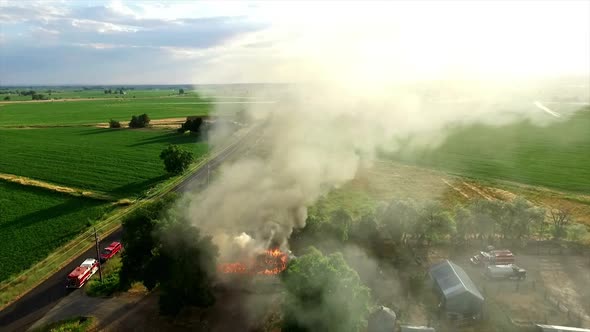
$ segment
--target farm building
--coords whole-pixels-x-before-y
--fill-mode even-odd
[[[537,324],[536,327],[536,331],[541,332],[590,332],[590,329],[579,328],[571,327],[548,325]]]
[[[436,330],[435,329],[431,327],[419,326],[401,326],[401,332],[436,332]]]
[[[440,307],[446,311],[447,317],[451,320],[477,319],[481,317],[484,299],[473,282],[462,268],[448,260],[446,260],[431,267],[429,271],[430,276],[434,282],[434,286],[441,300]]]

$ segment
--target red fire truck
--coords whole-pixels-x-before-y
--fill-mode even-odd
[[[81,288],[90,278],[93,275],[98,271],[99,267],[99,263],[96,259],[92,258],[87,258],[82,264],[74,269],[67,277],[66,284],[66,288]]]
[[[100,258],[101,262],[104,262],[111,258],[116,254],[122,249],[122,246],[120,242],[112,242],[108,247],[104,248],[100,255]]]

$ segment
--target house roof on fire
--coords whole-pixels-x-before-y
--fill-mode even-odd
[[[449,299],[465,293],[469,293],[474,297],[483,301],[484,298],[479,291],[473,282],[462,268],[447,259],[431,267],[429,271],[430,276],[438,286],[446,299]]]

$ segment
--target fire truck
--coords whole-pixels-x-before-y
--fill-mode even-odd
[[[100,259],[101,263],[102,263],[113,257],[116,254],[122,249],[122,246],[120,242],[112,242],[108,247],[104,248],[100,255]]]
[[[86,258],[82,264],[74,269],[67,277],[66,284],[66,288],[80,288],[97,272],[99,268],[99,263],[97,259],[91,258]]]

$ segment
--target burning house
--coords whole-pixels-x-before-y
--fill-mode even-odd
[[[255,275],[277,275],[286,269],[289,258],[289,254],[284,252],[277,248],[264,251],[251,257],[246,258],[239,261],[219,264],[218,271],[222,274],[232,274]]]

